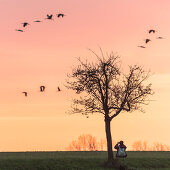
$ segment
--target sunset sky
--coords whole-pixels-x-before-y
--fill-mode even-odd
[[[150,70],[152,74],[149,80],[153,85],[153,89],[155,93],[151,98],[153,101],[148,106],[144,106],[145,112],[122,113],[112,121],[112,137],[114,141],[124,140],[129,150],[134,141],[139,140],[146,141],[149,143],[160,142],[164,144],[170,145],[170,138],[169,134],[170,126],[170,113],[169,109],[170,101],[170,15],[170,0],[84,0],[0,0],[1,31],[0,52],[0,151],[27,151],[50,150],[64,150],[72,140],[77,138],[80,134],[91,134],[99,139],[105,138],[104,120],[102,116],[96,114],[87,118],[80,115],[70,115],[66,113],[69,110],[74,93],[64,86],[66,82],[67,74],[71,72],[72,68],[78,64],[77,59],[80,56],[83,60],[96,61],[96,57],[88,50],[88,47],[100,55],[99,45],[105,53],[113,52],[121,57],[122,67],[126,72],[126,66],[137,64],[142,65],[145,70]],[[23,29],[22,25],[23,21],[31,24],[24,29],[24,32],[17,32],[16,29]],[[46,20],[46,14],[54,14],[54,21]],[[39,92],[39,85],[45,85],[46,89],[44,93]],[[63,18],[57,18],[55,15],[61,12],[67,15]],[[154,29],[158,32],[154,34],[148,34],[148,29]],[[149,38],[152,41],[145,45],[144,39]],[[28,91],[28,98],[24,97],[23,91]],[[144,49],[136,47],[144,44],[147,48]],[[41,20],[44,22],[38,23],[32,22],[36,20]],[[62,92],[56,92],[59,85]],[[159,36],[165,37],[163,39],[155,39]]]

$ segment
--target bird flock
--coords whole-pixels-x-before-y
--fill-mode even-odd
[[[153,29],[151,29],[147,31],[149,32],[147,33],[151,34],[155,34],[157,31]],[[152,40],[148,38],[147,38],[144,40],[146,45],[147,44]],[[157,37],[155,38],[157,39],[165,39],[163,37],[159,36]],[[143,45],[142,45],[136,47],[145,48],[147,47]]]
[[[53,14],[49,14],[51,15],[47,14],[46,17],[47,18],[43,18],[49,20],[53,20],[53,16],[54,18]],[[56,13],[57,18],[62,18],[66,15],[62,13],[58,13],[57,15]],[[27,22],[22,22],[24,23],[21,23],[23,27],[24,28],[28,26],[29,25],[31,25]],[[21,32],[26,32],[22,29],[16,29],[16,31]],[[34,21],[33,22],[39,23],[44,21],[41,20],[36,20]]]
[[[54,20],[53,17],[54,17],[53,14],[47,14],[45,19],[50,20]],[[57,15],[56,13],[57,18],[62,18],[66,15],[62,13],[58,13]],[[157,31],[153,29],[151,29],[147,31],[149,32],[147,33],[151,34],[155,34]],[[31,25],[27,22],[22,22],[24,23],[21,23],[23,27],[24,28],[28,26],[29,25]],[[46,87],[44,86],[40,86],[40,92],[44,92]],[[147,38],[144,40],[146,45],[147,44],[152,40],[148,38]],[[28,92],[24,91],[21,93],[23,93],[26,98],[28,96]],[[44,21],[41,20],[35,20],[33,22],[39,23]],[[16,31],[20,32],[24,32],[24,30],[22,29],[16,29]],[[142,45],[140,45],[136,47],[145,48],[147,47],[143,45]],[[57,91],[59,92],[61,91],[60,87],[57,87]],[[160,36],[155,39],[164,39],[164,38]]]
[[[42,85],[41,87],[40,85],[40,92],[44,92],[46,87]],[[21,93],[23,93],[26,98],[28,96],[28,92],[24,91]],[[61,91],[60,87],[57,87],[57,91],[60,92]]]
[[[53,20],[53,14],[49,15],[50,14],[47,14],[45,19],[52,20]],[[62,16],[62,18],[66,15],[62,13],[59,13],[55,15],[59,18],[61,18]],[[26,27],[29,25],[31,25],[27,22],[22,22],[24,23],[21,23],[24,29]],[[40,86],[40,92],[44,92],[46,87],[44,86]],[[21,92],[23,93],[26,98],[28,96],[28,92],[26,91]],[[20,32],[24,32],[24,30],[22,29],[16,29],[16,31]],[[41,20],[36,20],[32,22],[40,23],[38,22],[44,22]],[[60,87],[57,87],[57,91],[60,92],[61,91]]]

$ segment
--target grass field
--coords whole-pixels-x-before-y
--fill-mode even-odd
[[[107,152],[102,152],[98,151],[92,152],[70,152],[66,151],[68,152],[1,152],[0,155],[0,170],[89,170],[101,170],[105,169],[102,166],[103,162],[107,159]],[[122,160],[123,159],[119,160],[124,164],[128,165],[128,168],[132,170],[155,170],[153,169],[162,170],[170,170],[170,152],[153,152],[144,151],[140,152],[133,152],[129,151],[128,153],[127,151],[128,157]]]

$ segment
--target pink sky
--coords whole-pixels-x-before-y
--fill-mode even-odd
[[[158,0],[106,0],[88,0],[84,1],[76,0],[33,0],[0,0],[1,4],[0,9],[1,22],[0,41],[0,102],[0,124],[1,134],[0,151],[51,150],[60,150],[65,148],[72,140],[77,138],[81,134],[85,134],[89,133],[98,138],[105,138],[104,123],[102,116],[91,116],[88,120],[84,117],[80,116],[69,115],[65,113],[70,108],[73,93],[64,87],[66,76],[77,63],[76,56],[91,61],[96,61],[96,59],[86,48],[90,48],[99,53],[99,45],[106,52],[114,52],[121,57],[123,67],[134,64],[138,64],[143,65],[146,70],[150,69],[153,74],[150,80],[153,84],[153,89],[156,93],[151,99],[156,100],[145,107],[146,114],[138,112],[130,113],[124,113],[117,117],[112,122],[112,136],[114,140],[124,140],[128,147],[136,140],[145,140],[149,142],[160,142],[170,145],[170,137],[164,132],[170,129],[169,101],[170,83],[170,50],[169,46],[170,42],[170,1],[166,0],[162,1]],[[49,21],[45,20],[46,14],[56,14],[60,12],[65,13],[66,17],[58,19],[54,15],[54,21]],[[16,32],[15,29],[22,28],[21,22],[28,22],[31,24],[26,28],[24,33]],[[144,38],[150,38],[152,41],[148,44],[146,49],[137,48],[138,45],[144,45]],[[39,93],[39,86],[44,84],[47,88],[45,93]],[[157,33],[150,35],[146,32],[150,29],[156,29]],[[29,95],[26,99],[21,92],[27,90]],[[62,92],[57,93],[57,86],[61,86]],[[44,22],[35,24],[33,21],[38,19]],[[166,39],[160,40],[155,38],[162,35]]]

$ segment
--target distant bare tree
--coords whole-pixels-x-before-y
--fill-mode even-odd
[[[151,147],[153,151],[170,151],[170,146],[156,142],[157,143],[154,143],[152,147]]]
[[[102,151],[106,150],[107,146],[107,144],[106,139],[104,139],[96,140],[98,139],[90,134],[84,134],[86,135],[81,135],[77,138],[79,139],[74,140],[70,143],[68,147],[66,147],[66,150],[71,151]],[[113,141],[113,145],[117,144],[115,143],[117,142]]]
[[[143,142],[139,140],[140,141],[135,141],[132,145],[132,150],[137,151],[144,151],[149,150],[149,147],[147,142],[145,141]]]
[[[80,135],[77,140],[73,140],[70,144],[66,149],[66,150],[73,151],[100,151],[104,150],[106,143],[106,141],[102,139],[99,141],[96,139],[97,138],[89,134],[85,134],[87,135]]]
[[[156,142],[151,145],[150,145],[145,141],[143,142],[139,140],[140,141],[135,141],[132,145],[132,150],[135,151],[168,151],[170,150],[170,146],[160,143]]]
[[[71,74],[68,75],[67,88],[75,90],[77,94],[83,93],[82,94],[79,99],[74,99],[73,102],[71,113],[77,113],[82,114],[86,116],[91,113],[99,113],[104,115],[105,127],[107,143],[108,159],[106,166],[115,166],[115,162],[113,156],[111,131],[110,126],[111,120],[117,116],[122,112],[132,112],[138,110],[143,111],[141,106],[144,104],[148,104],[149,102],[148,96],[152,94],[151,84],[147,84],[146,80],[149,76],[149,72],[145,72],[141,66],[133,65],[135,66],[129,66],[129,71],[126,75],[121,72],[119,58],[112,53],[106,57],[103,54],[102,49],[101,52],[102,56],[100,56],[91,50],[96,57],[98,58],[98,62],[95,63],[83,62],[80,58],[78,59],[80,63],[77,67],[73,69]]]

